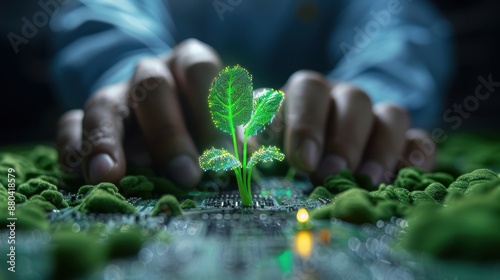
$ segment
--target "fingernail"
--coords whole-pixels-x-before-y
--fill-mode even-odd
[[[343,169],[347,169],[347,163],[345,159],[337,155],[329,155],[325,157],[324,157],[321,162],[316,173],[318,177],[322,180],[331,175],[333,175],[339,172]]]
[[[89,164],[89,180],[92,182],[97,182],[103,178],[104,176],[108,174],[115,165],[116,164],[113,160],[108,154],[102,153],[98,154],[92,158]]]
[[[180,187],[186,188],[195,186],[198,182],[200,180],[201,172],[197,167],[195,163],[192,158],[186,155],[182,155],[170,161],[167,167],[167,174],[168,178],[172,180],[174,184]]]
[[[315,168],[319,159],[319,149],[317,144],[314,140],[310,139],[306,139],[302,144],[296,154],[297,159],[301,162],[305,169],[309,171],[313,171]]]
[[[379,163],[375,161],[371,160],[367,160],[359,167],[358,172],[367,176],[371,179],[373,185],[377,185],[381,183],[384,169],[382,165]]]

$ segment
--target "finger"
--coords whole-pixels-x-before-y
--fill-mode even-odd
[[[409,116],[405,110],[397,105],[389,104],[382,104],[374,106],[373,110],[375,117],[374,125],[369,142],[366,148],[363,162],[357,171],[370,177],[374,185],[378,184],[384,181],[385,175],[392,174],[397,164],[398,157],[403,153],[406,142],[405,134],[409,126],[410,122]]]
[[[155,58],[147,58],[139,62],[132,80],[130,95],[131,103],[140,126],[153,163],[160,173],[164,174],[176,184],[181,187],[192,187],[198,183],[201,178],[201,171],[197,163],[198,153],[186,127],[180,103],[178,99],[176,85],[170,71],[162,60]]]
[[[309,173],[315,170],[322,154],[323,150],[325,135],[325,130],[330,104],[330,99],[329,95],[330,87],[329,83],[325,80],[321,74],[310,71],[299,71],[292,75],[285,86],[284,90],[287,99],[285,113],[287,124],[285,135],[285,150],[289,163],[298,170],[304,172]]]
[[[168,64],[180,93],[181,104],[184,100],[186,107],[185,114],[187,121],[191,121],[188,125],[191,129],[193,138],[200,149],[205,149],[214,146],[216,141],[220,139],[224,134],[214,126],[209,112],[208,99],[209,88],[217,75],[221,68],[221,62],[219,57],[213,48],[195,39],[188,39],[179,44],[173,51]]]
[[[331,94],[333,101],[333,105],[331,109],[327,129],[327,134],[324,155],[318,168],[314,175],[315,179],[321,182],[328,176],[336,173],[343,169],[355,170],[358,166],[362,158],[364,149],[368,140],[373,124],[372,104],[367,94],[359,88],[345,84],[337,84],[332,89]]]
[[[435,142],[431,139],[430,135],[424,130],[420,129],[409,129],[406,133],[406,139],[407,143],[405,151],[403,158],[403,164],[406,166],[413,166],[418,167],[426,171],[430,171],[434,168],[436,155],[437,150]]]
[[[126,98],[127,86],[124,84],[118,84],[101,89],[95,93],[87,102],[85,106],[85,111],[82,123],[83,125],[81,145],[81,152],[84,157],[83,166],[83,170],[86,181],[93,184],[104,181],[116,183],[125,175],[126,167],[126,162],[122,146],[123,126],[123,120],[128,114],[128,109],[126,105]]]
[[[58,160],[61,170],[68,173],[77,173],[81,171],[81,167],[82,157],[80,152],[82,127],[83,111],[81,110],[71,110],[62,115],[58,122],[57,141],[56,148],[58,152]]]

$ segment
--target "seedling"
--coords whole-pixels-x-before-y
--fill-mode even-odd
[[[208,102],[213,123],[221,130],[231,135],[234,148],[234,155],[227,150],[214,148],[207,150],[201,155],[199,160],[201,168],[206,171],[234,170],[243,205],[248,206],[252,205],[251,185],[252,169],[258,162],[269,162],[275,160],[283,161],[284,155],[276,146],[263,146],[252,154],[247,162],[247,144],[248,138],[254,136],[272,121],[284,98],[283,91],[266,88],[261,90],[253,91],[251,76],[247,70],[237,65],[233,67],[226,67],[213,82],[209,92]],[[243,136],[242,161],[240,158],[236,133],[237,126],[243,126]]]

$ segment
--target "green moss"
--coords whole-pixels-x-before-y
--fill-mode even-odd
[[[422,177],[421,179],[422,172],[420,169],[412,167],[406,167],[399,170],[398,174],[394,183],[397,188],[404,188],[410,190],[408,191],[418,190],[422,190],[426,187],[422,185]]]
[[[85,196],[91,192],[94,188],[94,186],[92,185],[85,185],[81,187],[78,190],[77,194],[80,195]]]
[[[451,189],[451,190],[449,189],[447,194],[443,202],[443,205],[450,205],[454,204],[458,201],[462,200],[464,198],[464,194],[460,191]]]
[[[406,205],[407,205],[411,204],[411,200],[410,193],[407,189],[403,188],[396,188],[395,187],[394,192],[397,198],[397,200]]]
[[[137,254],[141,248],[142,245],[146,238],[142,234],[140,228],[128,228],[125,230],[121,230],[116,232],[109,235],[107,242],[109,254],[109,258],[121,258],[133,256]]]
[[[473,195],[471,196],[484,194],[492,191],[500,187],[500,179],[495,179],[497,180],[492,180],[487,182],[479,183],[473,185],[468,188],[465,193],[466,196]]]
[[[87,275],[103,266],[108,256],[107,248],[100,243],[99,243],[97,238],[88,235],[84,233],[60,232],[54,234],[51,241],[52,254],[53,256],[55,265],[53,279],[75,279]]]
[[[336,196],[331,204],[312,212],[311,215],[314,218],[329,218],[333,217],[352,223],[358,224],[369,223],[373,223],[377,220],[374,212],[374,208],[368,191],[360,189],[350,189]],[[329,208],[328,210],[322,208]],[[328,213],[328,216],[324,215]]]
[[[498,232],[500,225],[500,188],[494,188],[487,192],[479,192],[475,195],[456,200],[447,207],[438,209],[419,208],[414,211],[409,220],[409,226],[402,242],[407,249],[414,251],[425,252],[439,258],[473,260],[479,261],[500,260],[500,236]]]
[[[41,175],[35,178],[36,179],[40,179],[50,183],[57,186],[59,185],[59,179],[53,176],[45,175]]]
[[[103,190],[122,200],[126,200],[119,192],[118,188],[112,183],[107,182],[101,183],[95,186],[94,190],[100,189],[98,190]]]
[[[176,197],[172,195],[163,195],[157,202],[151,213],[154,217],[162,213],[168,214],[170,215],[177,216],[182,215],[182,211],[180,207],[179,203]]]
[[[498,175],[494,172],[490,170],[486,169],[478,169],[468,173],[464,174],[458,177],[456,181],[450,184],[449,189],[452,190],[456,190],[465,193],[469,187],[482,183],[498,179]]]
[[[319,219],[328,220],[333,217],[332,210],[333,207],[329,204],[320,208],[313,209],[310,214],[311,218],[314,219]]]
[[[49,227],[49,223],[46,217],[45,211],[41,207],[34,205],[29,206],[27,203],[21,206],[17,206],[16,211],[16,218],[17,216],[16,225],[16,230],[47,230]],[[11,216],[8,215],[7,207],[2,207],[0,210],[0,228],[6,228],[8,222],[7,218]]]
[[[33,147],[26,156],[32,161],[37,168],[42,170],[49,171],[53,172],[58,170],[59,168],[57,160],[57,153],[54,148],[42,145],[38,145]]]
[[[441,172],[431,173],[424,173],[421,169],[414,167],[405,167],[400,170],[394,183],[395,187],[400,188],[404,188],[410,191],[422,191],[430,185],[436,182],[442,184],[445,188],[453,182],[454,178],[452,175],[445,173]]]
[[[148,199],[152,198],[152,192],[154,188],[154,184],[148,180],[145,176],[140,175],[138,176],[127,176],[120,180],[119,185],[122,192],[125,197],[140,197],[144,199]]]
[[[431,183],[425,190],[424,192],[430,196],[434,200],[439,203],[443,203],[444,200],[448,192],[446,188],[445,188],[443,184],[436,182],[435,183]]]
[[[454,183],[455,178],[451,175],[447,173],[441,172],[436,172],[434,173],[426,173],[422,174],[422,178],[431,182],[436,182],[442,184],[445,188],[449,186],[453,181]]]
[[[48,212],[57,209],[57,207],[40,195],[34,195],[25,203],[26,207],[38,207],[42,209],[46,212]]]
[[[475,132],[473,133],[449,133],[446,140],[439,148],[439,152],[437,155],[437,164],[436,169],[450,173],[456,176],[481,168],[488,168],[496,171],[500,171],[500,148],[498,144],[500,141],[500,133],[496,132],[490,133]]]
[[[133,214],[136,210],[134,206],[129,203],[120,195],[113,194],[105,190],[107,188],[96,188],[89,194],[87,196],[76,209],[84,213],[112,213]]]
[[[14,195],[15,196],[15,200],[16,204],[21,204],[26,202],[27,201],[27,197],[24,195],[16,192]]]
[[[399,198],[398,197],[395,192],[395,188],[393,186],[384,184],[381,184],[378,189],[378,190],[370,192],[370,194],[372,197],[384,200],[396,200]]]
[[[53,204],[56,208],[60,209],[67,208],[68,206],[67,202],[64,200],[63,195],[58,191],[50,190],[46,190],[41,193],[41,195],[44,199],[45,197],[45,200]]]
[[[345,191],[350,189],[357,188],[359,187],[355,181],[355,180],[352,174],[349,170],[341,170],[340,172],[334,175],[327,177],[324,182],[324,186],[330,193],[334,195]]]
[[[408,206],[402,204],[398,201],[391,200],[388,200],[384,201],[380,201],[376,206],[375,211],[375,215],[377,220],[387,220],[394,216],[398,217],[402,217],[406,216],[408,210]]]
[[[3,187],[0,183],[0,201],[8,201],[9,193],[5,187]],[[16,192],[15,191],[14,196],[16,204],[20,204],[25,202],[26,200],[26,196],[23,195]]]
[[[318,186],[312,191],[308,198],[309,199],[321,199],[319,198],[328,199],[333,197],[333,196],[326,188],[322,186]]]
[[[57,190],[57,188],[55,185],[41,179],[31,179],[26,182],[20,185],[18,189],[18,192],[24,195],[28,198],[29,198],[34,195],[39,194],[46,190]]]
[[[196,208],[197,206],[197,204],[191,199],[187,199],[185,200],[180,204],[180,208],[183,209],[189,209]]]
[[[369,223],[373,223],[379,220],[383,220],[388,219],[394,216],[403,217],[407,215],[410,210],[411,194],[408,190],[394,187],[394,186],[382,184],[377,191],[369,192],[363,189],[356,188],[348,190],[334,197],[332,203],[324,207],[312,211],[311,217],[317,219],[329,219],[333,217],[352,223],[358,224]]]
[[[36,170],[36,166],[30,161],[30,159],[24,156],[12,153],[0,153],[0,183],[7,187],[7,176],[9,168],[13,168],[16,172],[15,171],[16,179],[16,183],[21,184],[26,181],[26,173],[32,170]]]
[[[437,203],[431,196],[424,191],[412,191],[410,195],[412,203],[414,204],[423,203]]]

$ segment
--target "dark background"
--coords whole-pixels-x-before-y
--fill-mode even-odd
[[[20,45],[18,54],[15,53],[7,37],[8,32],[20,34],[22,25],[21,17],[26,16],[30,21],[34,13],[40,9],[36,1],[24,0],[4,1],[0,4],[0,33],[2,37],[0,44],[1,61],[0,66],[0,83],[2,91],[0,95],[0,145],[5,145],[45,141],[49,142],[55,139],[57,118],[63,111],[51,89],[49,66],[51,58],[49,37],[49,25],[39,28],[37,35],[30,39],[29,43]],[[451,108],[454,103],[461,104],[465,97],[473,95],[478,84],[477,76],[487,77],[491,74],[494,81],[500,81],[500,48],[500,1],[492,0],[433,0],[454,28],[454,40],[456,45],[455,72],[452,84],[447,95],[447,104],[444,110]],[[464,119],[459,130],[490,130],[499,128],[498,123],[500,119],[500,92],[494,92],[490,98],[480,103],[479,109],[471,114],[470,118]],[[452,131],[452,123],[442,122],[441,128]]]

